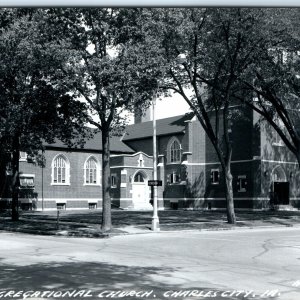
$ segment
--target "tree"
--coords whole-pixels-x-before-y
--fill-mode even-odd
[[[156,86],[153,70],[156,63],[150,56],[145,56],[133,42],[140,39],[139,32],[134,25],[139,9],[119,9],[113,8],[75,9],[49,9],[47,23],[45,27],[52,42],[53,56],[65,56],[65,62],[59,66],[61,73],[61,84],[67,87],[72,95],[85,101],[93,118],[89,117],[87,121],[101,131],[102,135],[102,199],[103,203],[102,220],[102,230],[107,231],[111,229],[110,169],[110,148],[109,139],[110,135],[123,128],[126,121],[126,110],[132,110],[137,101],[141,105],[150,99]]]
[[[74,101],[73,96],[67,93],[66,89],[55,84],[56,72],[55,66],[59,63],[59,58],[50,60],[51,49],[48,48],[47,42],[40,33],[40,27],[45,13],[41,10],[19,9],[0,9],[0,18],[2,26],[0,30],[0,95],[1,99],[0,116],[1,120],[0,127],[0,139],[6,153],[11,153],[12,178],[11,183],[12,207],[12,220],[18,220],[19,169],[19,163],[20,151],[25,151],[32,157],[36,157],[38,163],[43,164],[43,159],[40,155],[44,142],[52,143],[56,137],[72,146],[73,141],[84,137],[86,130],[84,124],[85,104]]]
[[[265,16],[260,23],[265,30],[257,30],[256,35],[260,37],[260,43],[256,43],[256,59],[251,62],[251,66],[239,79],[243,92],[249,96],[242,99],[238,96],[236,96],[264,118],[274,129],[288,148],[295,155],[300,168],[300,120],[299,116],[300,102],[300,72],[299,63],[300,59],[299,54],[300,48],[299,23],[300,9],[269,9],[264,12]]]
[[[166,69],[165,73],[164,88],[172,90],[180,94],[189,105],[203,127],[215,150],[221,165],[224,176],[225,195],[227,204],[227,218],[229,223],[235,223],[231,167],[232,147],[228,131],[230,119],[232,115],[229,106],[234,102],[233,95],[238,89],[238,82],[236,74],[241,74],[248,67],[249,61],[253,61],[251,44],[254,30],[256,26],[254,15],[260,11],[241,9],[198,9],[148,9],[141,17],[141,25],[146,35],[155,37],[155,41],[147,46],[157,48],[157,59],[162,62]]]
[[[290,151],[295,155],[298,162],[300,165],[300,140],[299,129],[300,123],[299,114],[300,104],[299,93],[300,89],[299,62],[300,38],[298,29],[300,10],[287,8],[283,9],[274,8],[270,9],[241,9],[240,11],[244,13],[250,13],[252,22],[250,34],[247,35],[247,43],[244,43],[242,51],[249,54],[245,56],[244,63],[245,67],[239,70],[235,71],[234,76],[236,78],[237,86],[232,96],[248,106],[261,115],[262,119],[268,122],[271,127],[276,131]],[[228,31],[228,34],[223,36],[228,40],[234,40],[236,29]],[[210,82],[205,81],[221,93],[225,93],[225,89]],[[224,64],[221,71],[228,72],[229,70]],[[227,51],[228,56],[235,54],[231,51]]]

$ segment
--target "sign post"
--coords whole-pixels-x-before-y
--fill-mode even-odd
[[[153,114],[153,181],[151,182],[156,182],[157,180],[157,158],[156,137],[156,118],[155,113],[156,99],[156,95],[155,93],[152,104]],[[152,225],[151,227],[152,231],[160,231],[159,224],[158,212],[158,208],[157,185],[153,185],[153,210]],[[148,180],[148,184],[149,186],[149,182]]]

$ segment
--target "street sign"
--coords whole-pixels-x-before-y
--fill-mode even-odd
[[[160,180],[149,180],[148,182],[148,186],[162,186],[162,181]]]

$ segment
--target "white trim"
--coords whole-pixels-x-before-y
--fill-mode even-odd
[[[299,163],[295,162],[277,161],[272,160],[258,159],[256,156],[255,158],[247,160],[241,160],[231,161],[231,163],[244,163],[251,162],[259,160],[262,162],[280,163],[285,164],[293,164],[297,165]],[[210,165],[220,165],[220,162],[216,162],[202,163],[188,163],[188,162],[184,164],[187,165],[197,165],[201,166]]]
[[[285,182],[289,181],[287,179],[286,173],[282,166],[280,165],[276,165],[272,170],[270,176],[270,177],[274,184],[275,180],[274,179],[274,174],[276,174],[275,172],[277,171],[277,174],[281,175],[282,175],[283,178],[279,178],[279,179],[275,181],[279,182],[277,181],[281,182]]]
[[[98,201],[99,200],[88,199],[87,202],[90,203],[96,203],[97,205]]]
[[[50,185],[53,186],[68,186],[72,185],[69,183],[71,182],[70,179],[71,175],[70,174],[70,162],[68,158],[65,154],[61,153],[59,153],[53,157],[51,164],[51,181]],[[66,165],[65,170],[65,183],[62,183],[54,182],[54,166],[53,166],[55,161],[59,156],[63,157],[65,161]]]
[[[226,201],[226,198],[206,198],[202,197],[194,198],[188,198],[181,197],[177,198],[157,198],[160,200],[169,200],[169,201],[173,200],[180,201],[178,200],[184,201],[188,201],[192,200],[203,201],[207,200],[212,201]],[[248,200],[255,201],[270,200],[270,198],[266,197],[234,197],[234,200]],[[300,198],[299,199],[300,201]]]
[[[101,186],[101,165],[98,159],[93,155],[89,155],[86,159],[84,163],[83,174],[83,186]],[[86,166],[87,162],[91,159],[94,159],[96,163],[96,183],[86,183]]]
[[[297,165],[299,163],[295,162],[291,162],[281,161],[267,160],[262,159],[261,161],[264,162],[281,163],[284,164],[293,164]]]
[[[23,151],[21,151],[20,150],[19,155],[20,153],[19,162],[26,162],[27,160],[28,155],[27,152]],[[21,153],[25,153],[25,156],[21,156]]]
[[[111,198],[111,200],[115,200],[120,201],[118,200],[123,201],[132,201],[132,198]]]
[[[89,207],[73,208],[64,207],[66,208],[61,210],[65,211],[80,210],[89,210]],[[54,208],[47,208],[41,209],[43,208],[38,208],[34,211],[57,211],[57,207],[52,207]],[[99,208],[98,207],[95,209],[100,209],[103,207]]]
[[[127,175],[128,171],[127,173],[127,170],[121,170],[121,175]]]
[[[272,145],[274,146],[281,147],[285,147],[286,145],[282,142],[273,142]]]
[[[113,200],[120,201],[133,201],[133,199],[131,198],[111,198],[112,202]],[[158,200],[163,200],[163,198],[159,198]]]
[[[146,185],[149,179],[149,177],[147,173],[142,170],[142,168],[140,168],[135,172],[134,172],[133,176],[132,174],[131,184],[144,184]],[[143,174],[144,176],[144,182],[135,182],[134,179],[135,177],[139,172]]]
[[[176,136],[172,136],[169,140],[167,144],[167,159],[166,163],[167,165],[176,164],[181,164],[182,148],[181,144],[179,140]],[[171,162],[171,148],[173,144],[176,141],[179,145],[179,150],[180,156],[179,160]]]
[[[109,156],[112,157],[123,157],[121,156],[126,157],[133,157],[138,155],[141,154],[149,158],[153,158],[153,156],[148,155],[145,153],[141,151],[137,152],[133,154],[114,154]]]
[[[101,199],[97,198],[64,198],[66,199],[62,198],[44,198],[44,201],[90,201],[88,200],[95,201],[102,201],[102,197]],[[38,198],[38,201],[42,201],[41,197],[39,200]]]
[[[137,162],[137,166],[140,167],[144,167],[144,161],[143,156],[144,155],[140,154]]]
[[[131,166],[121,165],[123,166],[113,166],[109,167],[112,169],[113,168],[133,168],[138,169],[136,168],[143,169],[153,169],[153,167],[145,167]]]
[[[58,199],[60,200],[56,200],[56,204],[66,204],[67,202],[67,200],[63,199]]]
[[[19,176],[20,177],[35,177],[35,174],[29,174],[21,173],[20,171]]]
[[[101,187],[101,183],[94,183],[96,184],[90,183],[84,183],[83,186],[90,186]]]
[[[126,182],[122,182],[120,186],[122,188],[126,188],[127,187],[127,183]]]

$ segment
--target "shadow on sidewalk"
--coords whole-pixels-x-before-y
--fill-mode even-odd
[[[230,296],[227,293],[222,296],[223,290],[217,290],[203,286],[200,281],[198,286],[191,286],[188,280],[182,284],[176,283],[176,275],[174,276],[174,272],[179,271],[178,268],[139,267],[118,265],[94,262],[95,263],[75,261],[71,263],[63,263],[36,264],[21,266],[10,264],[3,264],[0,273],[0,285],[4,291],[31,291],[31,295],[36,291],[44,292],[49,291],[48,296],[44,299],[95,299],[99,299],[99,294],[106,297],[110,291],[128,293],[133,291],[137,291],[149,292],[147,299],[204,299],[208,297],[214,299],[253,299],[252,295],[248,297],[243,294],[239,296]],[[85,290],[84,294],[89,293],[93,297],[80,297],[78,293],[74,298],[74,290],[78,291]],[[140,297],[123,294],[123,298],[120,295],[113,298],[132,299],[139,299]],[[183,291],[186,295],[171,297],[172,291],[176,292]],[[67,292],[73,293],[71,298],[62,294]],[[35,294],[35,299],[41,299],[41,294]],[[190,296],[193,290],[194,296]],[[263,299],[272,299],[267,297]],[[198,297],[194,297],[197,293]]]

